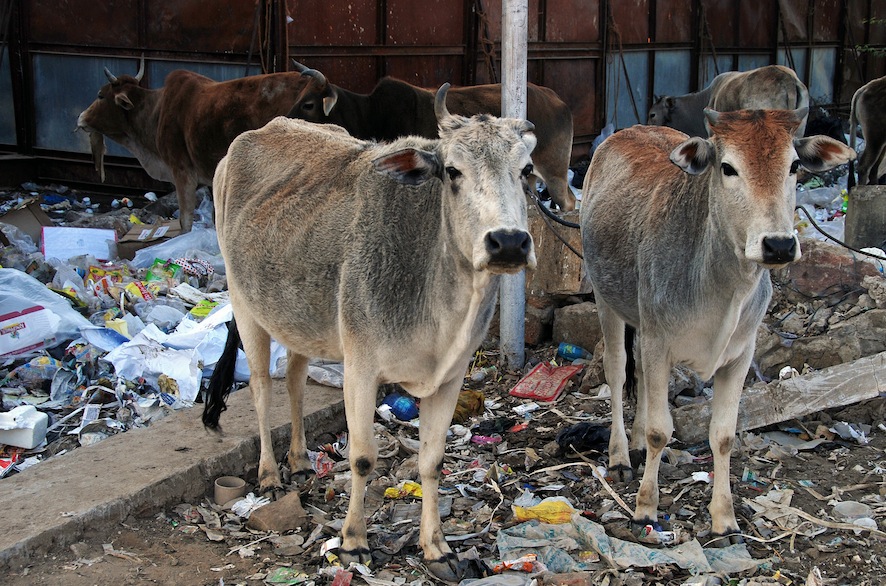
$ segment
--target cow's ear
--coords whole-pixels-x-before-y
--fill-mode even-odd
[[[665,96],[662,98],[664,101],[664,103],[666,107],[669,111],[674,109],[675,105],[675,101],[673,97],[671,96]]]
[[[412,148],[408,148],[377,158],[372,162],[377,171],[390,177],[400,183],[411,185],[419,185],[435,177],[440,178],[442,174],[442,166],[435,153]]]
[[[698,175],[707,169],[710,165],[713,158],[713,144],[708,140],[698,137],[692,137],[677,146],[670,154],[670,160],[684,171],[692,175]]]
[[[855,150],[836,140],[821,134],[809,137],[794,140],[794,145],[802,166],[812,172],[822,172],[856,159],[856,154]]]
[[[525,120],[518,120],[514,122],[514,126],[517,132],[530,154],[537,145],[537,138],[535,132],[535,126],[532,122]]]
[[[329,88],[330,90],[330,95],[324,96],[322,100],[323,106],[323,110],[324,116],[328,117],[330,113],[337,103],[338,95],[337,91],[333,88]]]
[[[114,99],[116,104],[123,109],[127,111],[133,109],[134,106],[126,94],[122,93],[118,93]]]

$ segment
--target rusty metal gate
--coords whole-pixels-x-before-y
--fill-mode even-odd
[[[379,78],[388,74],[430,88],[447,81],[464,85],[499,81],[501,46],[501,0],[376,0],[360,2],[336,0],[233,0],[223,3],[197,0],[1,0],[0,13],[0,187],[28,179],[96,188],[99,179],[91,164],[86,136],[73,132],[77,117],[105,81],[104,66],[116,73],[135,72],[142,54],[147,62],[145,81],[149,87],[160,87],[168,71],[184,67],[220,81],[262,72],[288,70],[290,57],[324,72],[332,82],[358,92],[369,92]],[[655,94],[679,94],[700,89],[718,73],[776,63],[791,66],[808,86],[815,103],[845,115],[853,91],[868,80],[886,75],[886,1],[870,0],[529,0],[528,80],[553,88],[572,109],[575,128],[574,157],[586,156],[590,143],[608,123],[617,129],[642,121]],[[112,146],[107,161],[107,189],[140,189],[169,187],[150,179],[122,147]]]

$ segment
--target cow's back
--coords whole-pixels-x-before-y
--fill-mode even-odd
[[[801,107],[808,107],[808,96],[804,86],[793,70],[783,66],[773,65],[744,72],[729,72],[714,86],[709,105],[713,109],[720,112],[748,109],[772,109],[795,110]]]
[[[696,179],[680,170],[669,158],[671,151],[688,137],[683,133],[665,126],[634,126],[615,133],[597,149],[586,177],[581,208],[584,255],[594,287],[604,298],[628,301],[614,308],[636,324],[639,320],[637,301],[639,293],[640,272],[655,271],[654,263],[659,261],[671,267],[687,260],[668,251],[686,250],[691,244],[695,230],[703,221],[707,208],[697,189],[692,189],[692,184]],[[646,274],[644,281],[655,280],[654,276]],[[669,271],[673,275],[680,271]]]
[[[199,183],[211,183],[217,163],[226,153],[231,141],[243,132],[261,127],[275,117],[284,115],[289,111],[299,89],[305,82],[303,77],[296,73],[278,73],[240,78],[224,82],[217,82],[201,75],[185,70],[175,70],[166,77],[164,99],[161,109],[158,137],[158,148],[163,149],[166,160],[187,162]]]
[[[418,280],[428,273],[427,264],[439,227],[439,205],[435,205],[432,189],[401,185],[372,170],[372,160],[390,149],[402,148],[402,142],[382,146],[352,138],[340,127],[278,117],[261,129],[244,133],[233,142],[226,158],[220,163],[214,186],[218,233],[232,290],[268,321],[262,324],[276,338],[313,356],[341,357],[340,328],[371,324],[389,317],[391,322],[417,313],[411,305],[422,288]],[[270,289],[291,292],[291,298],[268,300],[261,293]],[[280,234],[279,240],[267,242],[267,234]],[[391,295],[391,282],[404,294]],[[228,249],[227,242],[237,242],[237,249]],[[262,284],[250,278],[262,273]],[[390,331],[404,332],[392,322]]]

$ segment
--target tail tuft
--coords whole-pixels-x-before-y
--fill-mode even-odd
[[[234,377],[237,354],[240,343],[240,337],[234,318],[228,324],[228,334],[223,352],[217,363],[208,385],[202,418],[203,425],[212,430],[220,430],[219,422],[221,414],[227,409],[226,400],[235,384]]]

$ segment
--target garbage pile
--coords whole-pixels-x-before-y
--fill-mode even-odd
[[[0,477],[22,470],[52,456],[155,421],[176,409],[192,406],[223,348],[231,313],[227,297],[224,268],[212,223],[211,202],[205,197],[198,225],[189,233],[171,239],[168,221],[158,220],[156,214],[128,208],[132,202],[113,200],[108,213],[99,213],[99,205],[63,187],[25,184],[22,191],[0,196],[0,234],[5,242],[0,253],[0,386],[3,392],[0,413]],[[120,258],[117,246],[124,247],[126,233],[142,231],[149,237],[129,244],[133,258]],[[244,365],[237,370],[240,381],[249,379]],[[168,228],[159,233],[156,221]],[[119,229],[95,227],[111,224]]]

